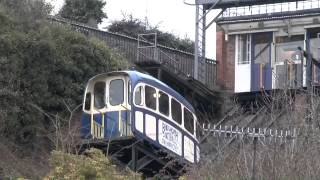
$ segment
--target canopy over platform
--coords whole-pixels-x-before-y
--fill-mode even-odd
[[[304,0],[195,0],[196,4],[201,5],[205,5],[203,6],[207,9],[211,8],[212,9],[219,9],[237,7],[245,6],[262,5],[267,4],[284,3],[291,2],[306,1]],[[214,5],[216,6],[213,6]]]

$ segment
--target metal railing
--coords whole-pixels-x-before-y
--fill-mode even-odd
[[[227,137],[238,137],[242,139],[245,138],[255,138],[272,141],[272,140],[277,141],[277,140],[282,141],[280,142],[289,140],[296,139],[299,131],[299,129],[294,128],[290,130],[282,130],[267,128],[258,128],[242,127],[234,126],[236,127],[230,126],[215,125],[211,126],[209,123],[208,125],[203,125],[203,128],[204,132],[212,132],[213,137],[214,136]]]
[[[243,7],[227,8],[221,16],[222,17],[230,17],[249,16],[255,15],[270,14],[279,13],[292,12],[304,10],[307,10],[320,8],[320,0],[307,0],[305,1],[294,2],[280,3],[263,5],[247,6]]]
[[[94,121],[93,122],[93,128],[92,126],[93,133],[93,137],[99,139],[104,138],[104,128],[98,123]]]
[[[168,47],[162,45],[156,44],[155,48],[145,48],[138,50],[138,40],[139,39],[120,34],[104,31],[81,24],[73,22],[63,19],[55,17],[50,17],[49,19],[53,24],[62,25],[70,25],[72,29],[76,31],[84,34],[90,37],[96,37],[106,42],[107,45],[128,60],[132,64],[144,62],[159,62],[168,69],[173,72],[177,72],[181,77],[188,78],[193,77],[194,67],[194,54],[175,49]],[[200,81],[209,89],[213,90],[215,86],[216,80],[217,65],[215,60],[207,59],[199,64],[204,67],[206,78]],[[146,41],[141,41],[141,45],[151,43]]]

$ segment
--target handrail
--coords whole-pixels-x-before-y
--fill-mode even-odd
[[[49,16],[48,19],[50,20],[59,22],[73,25],[77,26],[81,26],[86,28],[89,29],[112,35],[118,36],[124,38],[136,41],[138,41],[138,39],[134,37],[125,35],[123,34],[107,31],[103,31],[99,29],[92,27],[82,23],[76,22],[69,20],[66,19],[61,17]],[[170,50],[185,54],[191,55],[194,56],[194,54],[193,53],[181,50],[166,46],[159,44],[158,45],[159,47]],[[144,43],[148,43],[147,41]]]
[[[102,125],[101,125],[95,121],[93,121],[93,128],[92,126],[93,130],[93,137],[98,139],[103,138],[103,133],[104,135],[103,130]]]

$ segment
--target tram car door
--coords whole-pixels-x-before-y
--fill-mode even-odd
[[[252,46],[251,53],[252,60],[251,73],[252,71],[251,78],[251,92],[263,90],[271,90],[272,88],[272,80],[271,59],[271,53],[272,37],[273,33],[272,32],[268,32],[266,33],[258,33],[252,34]]]

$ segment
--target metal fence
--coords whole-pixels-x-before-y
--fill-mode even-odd
[[[162,65],[170,71],[175,73],[184,78],[189,78],[193,77],[194,65],[194,54],[182,51],[168,47],[156,44],[156,46],[152,48],[148,48],[138,49],[138,40],[139,39],[120,34],[104,31],[81,24],[73,22],[60,18],[54,17],[50,17],[49,19],[53,24],[62,25],[70,25],[75,31],[80,32],[90,37],[96,37],[106,42],[109,47],[116,51],[128,60],[131,64],[146,62],[154,62],[158,63]],[[206,77],[200,81],[209,89],[213,90],[215,86],[216,80],[217,65],[215,60],[206,59],[206,61],[201,63],[204,68]],[[142,41],[141,44],[146,44],[151,43],[146,41]]]
[[[262,5],[258,5],[241,7],[229,8],[225,10],[221,17],[232,17],[247,16],[256,15],[269,14],[278,13],[291,12],[303,10],[307,10],[320,8],[320,0],[305,0],[307,1],[291,2],[281,3]]]
[[[246,138],[257,138],[261,140],[268,141],[278,141],[283,142],[288,140],[292,140],[296,139],[299,131],[299,129],[294,128],[290,130],[282,130],[267,128],[256,128],[232,126],[213,125],[213,127],[209,124],[207,125],[203,125],[203,131],[208,133],[208,132],[212,133],[213,136],[236,137],[241,139]]]

